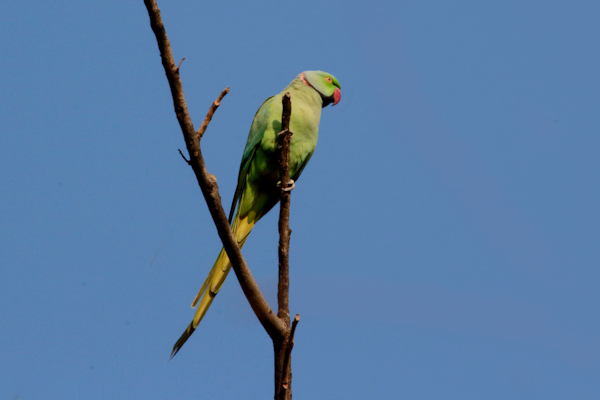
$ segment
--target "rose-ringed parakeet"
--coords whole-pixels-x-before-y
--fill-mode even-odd
[[[292,110],[289,129],[294,133],[290,143],[289,171],[291,180],[296,181],[314,152],[317,141],[321,109],[330,104],[336,105],[341,99],[340,84],[332,74],[320,71],[304,71],[279,94],[268,98],[258,110],[252,123],[240,166],[238,181],[231,208],[229,219],[233,233],[240,246],[243,246],[255,223],[263,216],[280,200],[280,174],[278,166],[277,134],[281,131],[282,96],[289,91],[292,102]],[[192,303],[192,307],[198,307],[193,320],[173,347],[171,358],[176,354],[198,326],[225,280],[230,269],[231,265],[226,252],[222,249],[213,267]],[[237,212],[233,218],[237,206]]]

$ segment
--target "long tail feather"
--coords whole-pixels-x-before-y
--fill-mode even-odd
[[[172,359],[177,353],[192,334],[195,330],[193,326],[193,322],[192,322],[177,341],[174,346],[170,357]]]
[[[198,292],[191,305],[193,309],[198,305],[194,318],[174,346],[170,357],[173,358],[196,329],[206,313],[214,298],[221,288],[231,268],[231,264],[227,255],[224,249],[222,249],[206,279]],[[254,222],[248,223],[247,219],[240,220],[237,214],[232,225],[232,229],[240,247],[242,247],[254,225]]]
[[[218,292],[227,275],[231,266],[227,255],[224,249],[222,249],[216,261],[200,289],[191,304],[191,308],[195,308],[202,297],[208,289],[215,292]],[[221,285],[214,285],[221,281]]]

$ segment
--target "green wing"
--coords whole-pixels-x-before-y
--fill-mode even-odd
[[[308,162],[312,156],[312,153],[310,153],[304,160],[303,162],[297,171],[294,175],[290,177],[294,182],[298,181],[299,178],[303,170],[306,166]]]
[[[246,181],[246,176],[255,154],[257,148],[260,144],[262,140],[269,123],[272,119],[270,109],[276,96],[272,96],[265,100],[256,113],[251,127],[243,155],[238,176],[238,182],[233,199],[229,216],[229,222],[231,225],[237,203],[241,196],[245,187]]]

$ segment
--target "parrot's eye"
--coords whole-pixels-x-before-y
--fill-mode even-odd
[[[327,76],[325,79],[328,83],[332,83],[332,81],[331,77]]]

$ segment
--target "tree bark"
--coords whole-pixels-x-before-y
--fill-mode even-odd
[[[289,302],[289,245],[291,231],[289,227],[289,213],[291,197],[289,166],[290,143],[293,133],[288,129],[291,116],[291,101],[290,94],[286,93],[282,99],[282,109],[281,131],[278,135],[280,152],[279,156],[280,184],[280,211],[278,228],[280,237],[278,249],[279,261],[278,306],[278,316],[288,328],[290,325]],[[291,367],[290,356],[291,349],[290,334],[292,330],[288,329],[284,337],[273,340],[275,363],[275,400],[282,400],[291,399]]]

